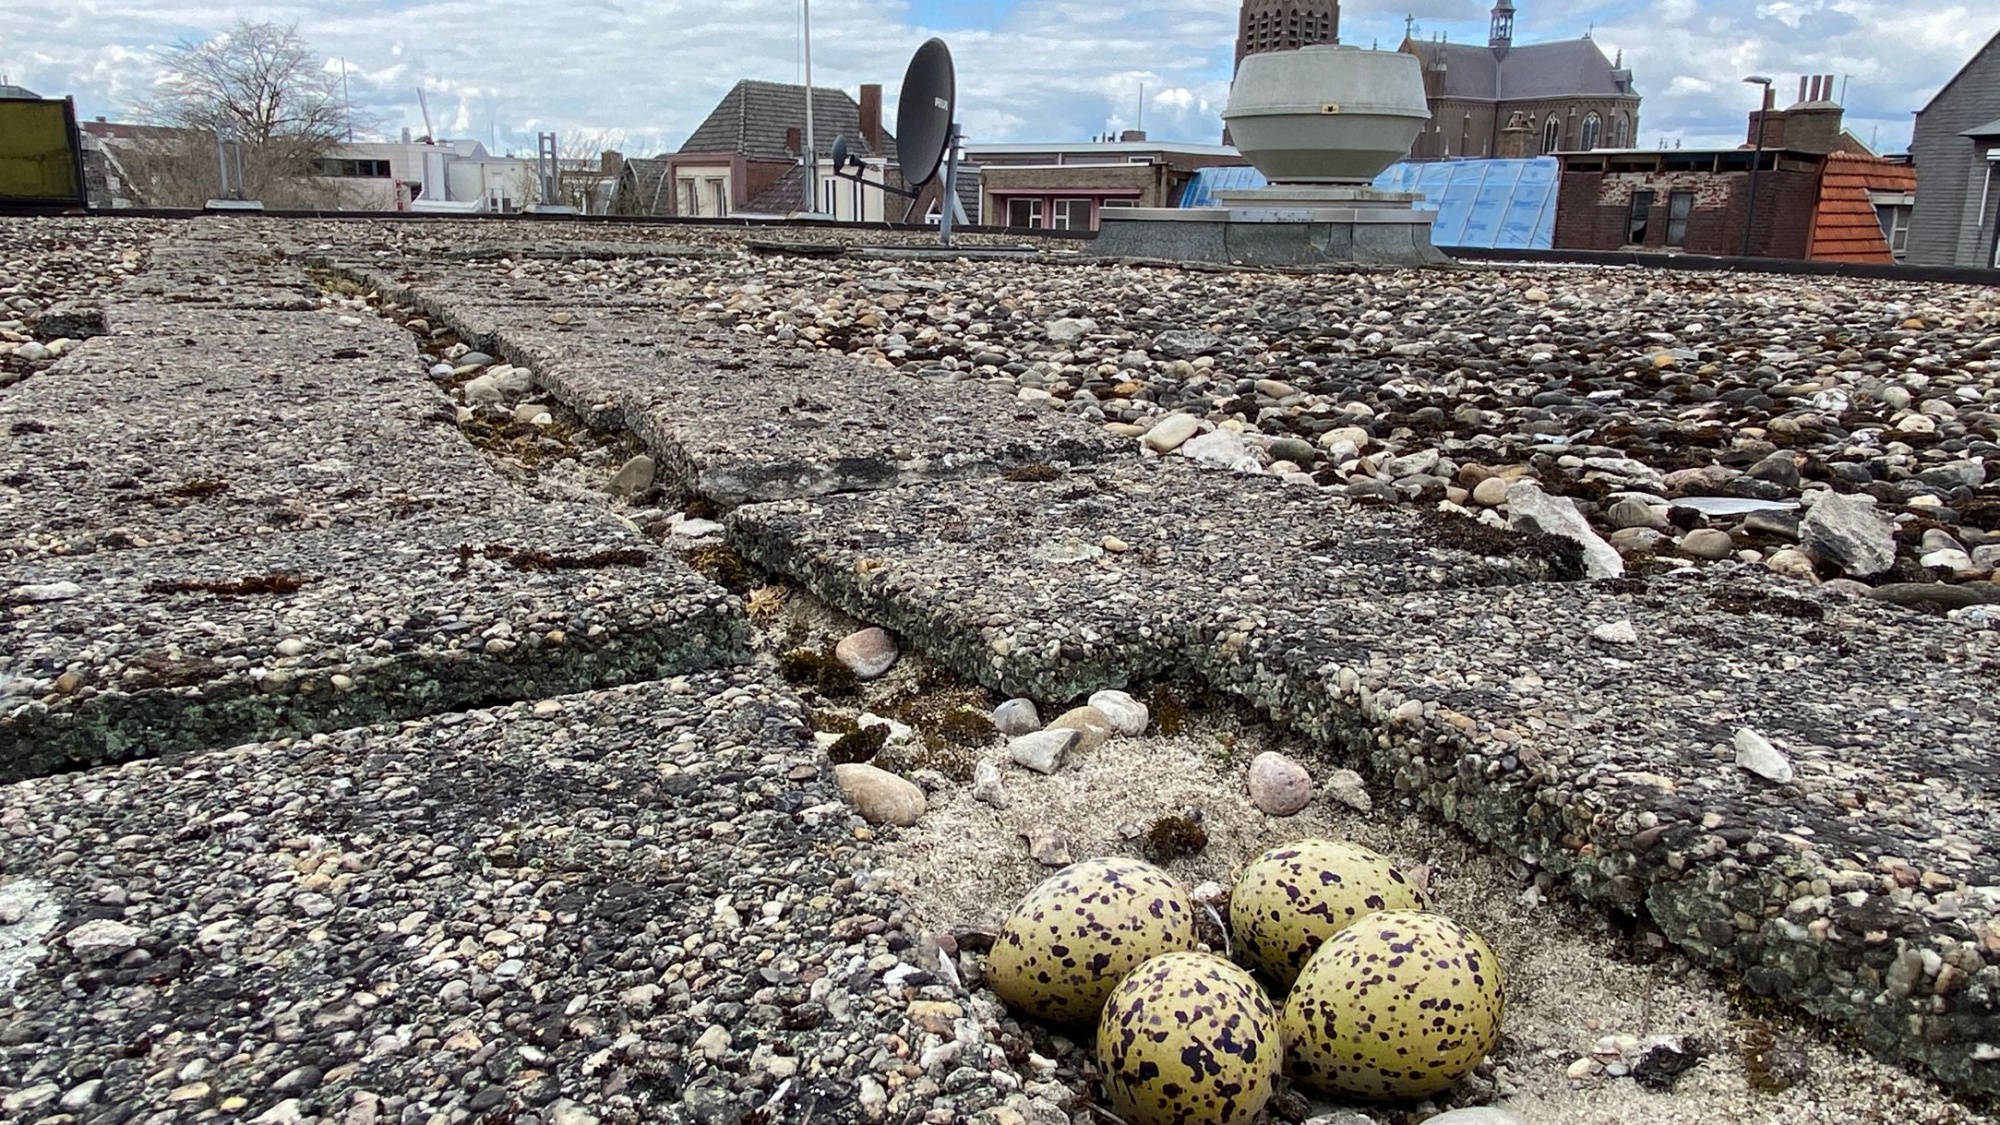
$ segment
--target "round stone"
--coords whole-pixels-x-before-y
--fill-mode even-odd
[[[1309,772],[1293,759],[1273,751],[1264,751],[1254,758],[1248,771],[1248,788],[1252,802],[1260,811],[1273,816],[1291,816],[1305,808],[1313,800],[1314,788]]]
[[[848,635],[835,646],[834,656],[861,680],[872,680],[886,673],[898,658],[899,650],[894,640],[886,630],[871,626]]]

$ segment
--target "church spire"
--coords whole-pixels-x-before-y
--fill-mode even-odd
[[[1491,16],[1491,27],[1488,46],[1495,48],[1508,48],[1511,44],[1515,11],[1512,0],[1496,0]]]

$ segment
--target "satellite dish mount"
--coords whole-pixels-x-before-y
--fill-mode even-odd
[[[847,172],[849,163],[860,169],[863,162],[850,154],[846,137],[837,137],[832,145],[833,175],[916,201],[924,195],[924,189],[942,174],[939,233],[941,246],[951,247],[954,222],[970,225],[956,191],[961,135],[956,119],[955,68],[948,47],[942,40],[934,37],[922,45],[912,58],[899,96],[897,138],[905,189],[865,179],[859,171]]]

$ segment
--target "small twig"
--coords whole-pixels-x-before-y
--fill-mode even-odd
[[[1130,1125],[1125,1120],[1114,1113],[1093,1103],[1087,1103],[1086,1107],[1092,1112],[1117,1125]]]

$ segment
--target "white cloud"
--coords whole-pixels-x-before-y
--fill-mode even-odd
[[[797,0],[591,0],[558,8],[523,0],[279,0],[230,9],[188,7],[182,0],[8,0],[8,34],[0,42],[0,70],[43,94],[76,94],[82,113],[124,116],[157,74],[152,49],[220,30],[235,18],[295,20],[316,50],[345,60],[357,111],[380,120],[385,133],[422,125],[414,90],[422,85],[452,128],[520,150],[532,148],[535,129],[613,128],[625,132],[632,152],[677,146],[737,78],[798,80]],[[1735,143],[1756,94],[1738,80],[1753,71],[1778,77],[1782,102],[1799,72],[1845,75],[1850,127],[1893,148],[1907,143],[1909,117],[2000,25],[1987,0],[1534,0],[1522,6],[1515,32],[1524,42],[1591,32],[1608,53],[1622,47],[1642,94],[1643,141],[1668,133],[1691,143]],[[1146,127],[1156,138],[1216,140],[1230,72],[1237,0],[1023,0],[986,28],[947,33],[959,65],[961,116],[973,140],[1078,140],[1136,118],[1139,80],[1146,82]],[[931,32],[914,22],[908,0],[813,0],[815,78],[827,86],[885,82],[891,110],[908,54]],[[1341,14],[1345,42],[1391,46],[1402,38],[1406,12],[1417,16],[1420,34],[1447,31],[1455,42],[1484,42],[1488,0],[1350,0]]]

